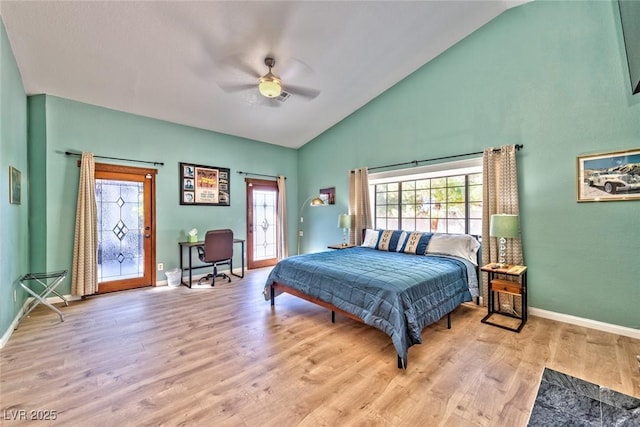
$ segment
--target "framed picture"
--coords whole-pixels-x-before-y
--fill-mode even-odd
[[[632,200],[640,200],[640,149],[577,156],[577,202],[603,201]]]
[[[21,204],[21,172],[17,169],[11,166],[10,165],[9,172],[9,202],[12,204]]]
[[[335,187],[329,187],[331,188],[326,188],[320,189],[320,192],[319,197],[323,200],[324,204],[332,205],[335,204]]]
[[[213,166],[208,166],[181,162],[179,165],[179,183],[180,205],[187,205],[230,206],[230,196],[229,189],[230,169]]]

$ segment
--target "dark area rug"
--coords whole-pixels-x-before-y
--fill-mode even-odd
[[[606,426],[635,427],[640,426],[640,399],[620,393],[598,385],[549,369],[545,368],[528,425],[532,427],[547,426]]]

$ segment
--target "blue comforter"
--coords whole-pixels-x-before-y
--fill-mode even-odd
[[[469,287],[468,266],[461,260],[452,257],[424,256],[382,251],[361,247],[322,252],[290,257],[279,262],[269,274],[265,287],[265,298],[269,300],[271,283],[277,282],[298,290],[309,296],[322,300],[358,317],[365,323],[381,330],[390,336],[399,356],[406,361],[409,346],[421,343],[421,332],[424,327],[438,320],[462,303],[472,299]]]

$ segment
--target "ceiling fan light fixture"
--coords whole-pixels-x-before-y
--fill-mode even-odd
[[[262,95],[268,98],[273,98],[277,97],[281,94],[282,90],[281,84],[281,80],[270,72],[268,74],[260,78],[259,83],[259,90]]]

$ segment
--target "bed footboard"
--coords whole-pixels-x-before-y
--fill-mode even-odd
[[[340,309],[329,303],[307,295],[300,291],[283,284],[275,282],[271,286],[271,305],[275,306],[275,294],[276,290],[290,294],[328,309],[332,311],[332,320],[335,324],[335,311],[342,315],[356,321],[363,323],[362,319],[352,314]]]
[[[330,310],[331,312],[331,319],[332,323],[335,323],[335,313],[337,312],[344,316],[361,323],[364,323],[362,319],[350,313],[338,308],[331,304],[305,294],[300,291],[280,283],[274,282],[270,287],[270,294],[271,306],[275,306],[275,302],[276,290],[290,294]],[[399,369],[407,369],[408,357],[405,359],[398,355],[397,356],[397,365]],[[451,313],[447,313],[447,328],[451,330]]]

